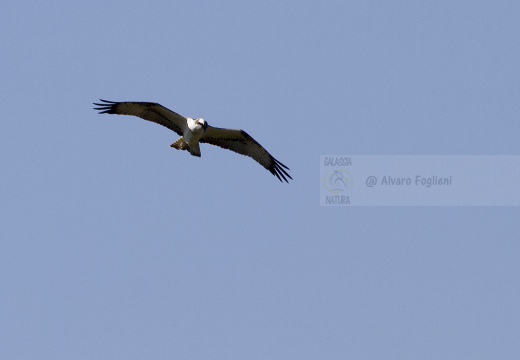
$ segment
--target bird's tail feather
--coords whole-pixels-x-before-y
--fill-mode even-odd
[[[183,139],[185,138],[181,137],[179,139],[170,145],[171,147],[176,149],[179,150],[186,150],[189,148],[188,143]]]
[[[190,154],[194,156],[201,157],[201,155],[200,148],[198,143],[190,146],[184,139],[183,137],[180,137],[177,141],[170,145],[173,148],[180,150],[187,150],[191,153]]]

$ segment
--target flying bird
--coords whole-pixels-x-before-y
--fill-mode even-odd
[[[115,102],[100,99],[101,103],[93,103],[100,114],[132,115],[162,125],[178,134],[180,138],[169,146],[178,150],[186,150],[193,156],[201,157],[199,143],[206,143],[224,148],[252,158],[269,171],[281,181],[288,182],[287,178],[292,179],[288,172],[289,168],[277,160],[262,146],[243,130],[226,129],[211,126],[202,118],[189,118],[176,113],[157,103],[145,102]]]

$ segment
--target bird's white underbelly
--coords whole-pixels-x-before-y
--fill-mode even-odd
[[[188,125],[185,130],[183,135],[185,140],[188,144],[194,144],[198,143],[201,137],[203,136],[204,132],[202,125],[195,123],[194,120],[189,118],[188,121]]]
[[[184,136],[185,141],[189,144],[191,144],[198,143],[203,134],[202,128],[200,131],[193,131],[189,130],[185,131]]]

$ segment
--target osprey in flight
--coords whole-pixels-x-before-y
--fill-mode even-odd
[[[289,168],[277,160],[265,150],[262,146],[243,130],[236,130],[220,128],[209,126],[205,120],[200,118],[194,119],[185,117],[170,110],[157,103],[143,102],[114,102],[100,99],[101,103],[93,103],[97,106],[94,110],[100,110],[100,114],[132,115],[162,125],[178,134],[181,137],[170,146],[176,149],[189,151],[191,155],[201,157],[199,142],[207,143],[221,147],[252,158],[278,178],[282,182],[288,182],[287,178],[292,179],[285,169],[289,170]]]

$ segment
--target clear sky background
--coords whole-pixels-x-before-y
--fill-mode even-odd
[[[385,155],[520,154],[520,3],[516,1],[255,1],[141,1],[5,1],[0,4],[0,102],[0,359],[520,359],[520,209],[516,207],[319,207],[319,155],[336,154]],[[284,185],[252,160],[209,145],[203,146],[200,160],[168,147],[178,136],[161,126],[131,117],[98,115],[91,104],[98,99],[156,101],[186,116],[202,117],[215,126],[244,129],[289,167],[294,181]]]

